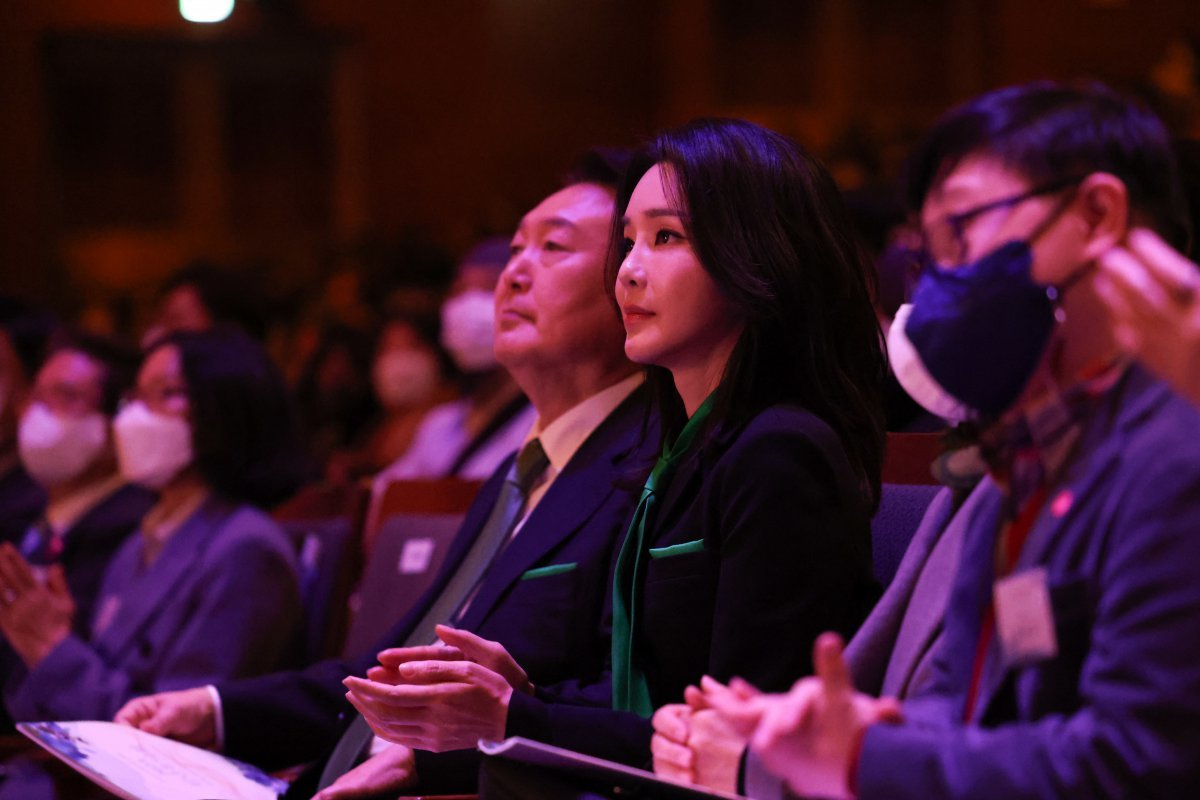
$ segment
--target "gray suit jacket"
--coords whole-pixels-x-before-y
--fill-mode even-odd
[[[905,698],[920,691],[931,680],[934,653],[943,633],[943,619],[958,563],[967,523],[986,496],[982,486],[977,486],[961,505],[956,507],[952,489],[943,489],[932,500],[902,559],[894,577],[878,603],[847,647],[846,656],[857,688],[867,694]],[[757,800],[790,797],[781,780],[768,773],[754,754],[748,753],[743,780],[745,794]]]
[[[257,674],[276,667],[299,619],[300,609],[294,553],[282,530],[268,517],[249,506],[234,506],[215,498],[208,501],[177,530],[151,565],[143,567],[143,537],[131,536],[110,562],[99,594],[90,637],[69,636],[32,670],[19,669],[4,686],[4,699],[14,720],[110,719],[125,702],[136,695],[203,685],[221,679]]]
[[[969,521],[930,685],[905,703],[905,725],[873,725],[865,736],[858,774],[859,798],[980,798],[1179,798],[1200,796],[1200,504],[1199,413],[1135,365],[1088,419],[1075,455],[1033,525],[1015,569],[1044,568],[1057,647],[1054,657],[1019,663],[1009,662],[994,636],[985,655],[973,704],[967,707],[982,623],[995,579],[994,555],[1003,497],[989,479],[978,490],[987,494]]]
[[[967,523],[985,496],[978,485],[960,506],[955,503],[952,489],[943,489],[933,499],[907,549],[894,577],[877,605],[847,647],[846,654],[857,689],[872,695],[905,698],[919,691],[930,680],[933,653],[942,633],[942,622],[958,563]]]

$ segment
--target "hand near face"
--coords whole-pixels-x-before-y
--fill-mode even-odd
[[[394,669],[383,667],[373,669],[368,676],[375,677],[386,671],[387,681],[349,677],[343,680],[348,689],[347,698],[363,716],[375,733],[383,739],[412,748],[437,752],[474,747],[479,739],[499,740],[504,738],[508,707],[514,689],[503,676],[477,663],[462,660],[458,661],[407,661]]]
[[[1127,246],[1113,248],[1099,259],[1100,272],[1095,283],[1097,292],[1109,308],[1118,342],[1195,404],[1200,405],[1200,268],[1174,250],[1154,233],[1146,229],[1135,229],[1129,234]]]
[[[76,608],[60,564],[54,564],[48,568],[44,581],[39,581],[30,566],[11,544],[5,542],[0,548],[0,629],[28,668],[33,669],[60,643],[70,635]]]
[[[207,749],[216,749],[216,711],[211,693],[205,686],[191,689],[155,694],[132,699],[121,708],[114,717],[114,722],[130,726],[153,734],[170,738]]]
[[[313,800],[350,800],[354,798],[375,797],[385,792],[397,792],[416,783],[415,758],[411,749],[398,745],[393,745],[345,773],[332,784],[314,796]]]
[[[891,698],[875,699],[853,690],[840,636],[827,633],[818,638],[814,648],[815,677],[803,679],[788,693],[777,697],[767,704],[751,741],[751,747],[770,771],[786,780],[791,788],[799,794],[835,798],[852,797],[848,784],[851,763],[867,727],[880,722],[898,722],[902,719],[899,704]]]

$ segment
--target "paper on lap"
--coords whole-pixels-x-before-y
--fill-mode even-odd
[[[287,783],[270,777],[257,768],[196,747],[114,723],[97,721],[20,723],[17,727],[20,732],[98,785],[126,800],[274,800],[287,789]]]

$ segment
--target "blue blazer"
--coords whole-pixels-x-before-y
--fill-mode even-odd
[[[638,496],[629,472],[650,463],[654,436],[644,436],[645,389],[637,390],[598,427],[559,474],[510,545],[503,550],[485,578],[461,626],[505,645],[538,686],[574,677],[596,679],[604,665],[609,643],[601,625],[615,543],[623,535]],[[288,672],[220,685],[228,755],[269,768],[298,764],[327,754],[353,716],[341,681],[347,674],[362,674],[377,662],[378,650],[401,645],[446,584],[490,515],[511,457],[481,489],[448,553],[438,578],[414,609],[398,622],[376,647],[354,660],[327,660],[300,672]],[[427,775],[433,766],[418,768]]]
[[[1045,567],[1058,647],[1058,656],[1023,666],[1007,665],[995,640],[986,654],[977,699],[971,709],[964,708],[982,621],[994,582],[993,552],[1005,502],[999,487],[986,479],[965,532],[961,565],[953,588],[930,688],[905,704],[905,725],[871,727],[864,740],[858,776],[859,798],[997,798],[1175,798],[1200,796],[1200,477],[1200,413],[1138,367],[1132,367],[1087,422],[1075,455],[1035,522],[1016,568]]]
[[[276,667],[298,622],[300,610],[294,550],[282,531],[270,518],[249,506],[234,506],[213,497],[204,504],[173,534],[149,568],[143,567],[143,538],[132,535],[113,558],[104,579],[89,637],[72,634],[31,671],[22,668],[5,685],[4,700],[14,720],[110,719],[124,703],[136,695],[192,687],[226,678],[256,674]]]
[[[671,479],[654,523],[635,638],[654,706],[682,702],[684,688],[707,674],[724,681],[739,675],[764,689],[780,691],[811,670],[812,645],[821,631],[836,630],[849,637],[867,614],[878,593],[871,569],[870,512],[837,436],[826,423],[797,406],[775,406],[762,411],[741,427],[717,431],[704,448],[696,448]],[[569,691],[555,697],[514,695],[505,732],[640,766],[649,763],[650,721],[629,713],[587,706]]]
[[[64,535],[64,545],[58,561],[62,564],[71,593],[76,605],[76,632],[86,636],[93,618],[95,604],[107,567],[126,539],[137,530],[143,516],[154,505],[156,498],[153,493],[136,485],[126,484],[88,510]]]

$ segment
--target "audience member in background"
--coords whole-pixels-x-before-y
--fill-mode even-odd
[[[510,455],[480,491],[431,589],[380,643],[380,647],[430,644],[439,636],[453,646],[436,649],[486,661],[481,636],[499,640],[523,662],[529,680],[542,687],[571,679],[593,683],[604,667],[610,644],[602,623],[613,552],[638,498],[625,478],[651,457],[657,441],[643,431],[647,399],[634,366],[623,356],[621,324],[604,291],[604,270],[620,154],[593,153],[570,175],[568,186],[550,195],[524,217],[511,243],[512,255],[496,287],[496,354],[528,393],[540,417],[517,459]],[[219,705],[205,689],[135,699],[117,720],[178,738],[274,769],[327,755],[341,734],[343,744],[318,762],[327,784],[357,763],[371,740],[370,730],[345,702],[344,676],[364,674],[377,660],[379,647],[348,661],[328,661],[301,671],[218,685]],[[419,783],[422,791],[472,788],[475,782],[474,751],[438,755],[394,745],[346,773],[321,798],[354,796]],[[317,774],[294,783],[290,796],[310,797]],[[457,629],[435,629],[435,623],[452,623]],[[509,687],[501,678],[492,689]]]
[[[118,472],[110,428],[120,398],[133,382],[138,356],[110,340],[82,333],[58,334],[47,359],[37,375],[18,432],[20,459],[28,472],[50,497],[45,513],[30,528],[18,544],[0,543],[0,562],[24,559],[38,570],[58,563],[75,606],[72,632],[86,637],[93,615],[93,607],[106,567],[116,551],[135,529],[156,498],[151,491],[127,483]],[[8,681],[19,659],[7,645],[0,653],[0,686]]]
[[[383,323],[376,342],[371,371],[371,382],[380,411],[355,447],[335,454],[326,464],[326,479],[333,483],[340,483],[377,472],[393,462],[408,450],[423,419],[432,406],[450,400],[453,392],[447,381],[437,334],[438,324],[436,315],[411,314],[391,316]]]
[[[397,480],[448,478],[485,480],[510,453],[519,446],[538,415],[509,373],[498,363],[494,348],[495,314],[493,296],[499,275],[509,257],[509,241],[496,238],[478,244],[461,259],[455,280],[441,309],[441,343],[461,375],[462,398],[432,408],[424,417],[407,452],[374,477],[365,526],[371,530],[379,521],[379,508],[388,483]]]
[[[519,445],[537,416],[515,382],[498,361],[494,349],[495,316],[493,295],[499,275],[510,257],[509,240],[494,237],[475,246],[461,259],[455,280],[441,310],[441,342],[462,376],[463,398],[434,408],[425,418],[409,450],[379,475],[381,481],[412,478],[457,477],[482,480],[490,475],[502,459]]]
[[[370,335],[355,328],[335,324],[321,330],[315,349],[306,363],[295,388],[295,398],[307,452],[318,465],[326,464],[332,456],[360,439],[378,410],[371,386],[372,343]]]
[[[978,490],[985,495],[969,521],[930,686],[902,705],[854,692],[835,636],[816,645],[817,674],[781,696],[760,696],[748,687],[706,686],[705,698],[752,737],[752,755],[799,794],[859,798],[1058,798],[1192,797],[1200,788],[1200,682],[1196,621],[1200,616],[1200,453],[1194,444],[1200,413],[1123,353],[1117,329],[1110,324],[1097,285],[1122,241],[1154,262],[1153,241],[1129,226],[1146,225],[1177,248],[1187,241],[1188,224],[1168,135],[1158,119],[1103,87],[1040,83],[994,91],[950,112],[937,124],[914,160],[909,194],[920,213],[932,263],[914,294],[912,309],[892,329],[891,350],[917,396],[948,392],[947,410],[979,421],[991,471]]]
[[[1101,274],[1095,287],[1112,315],[1115,335],[1120,344],[1195,405],[1200,406],[1200,267],[1184,257],[1148,228],[1131,231],[1125,244],[1115,247],[1100,259]]]
[[[878,391],[884,368],[881,336],[871,303],[869,269],[835,185],[823,168],[792,141],[749,123],[731,120],[700,120],[662,134],[634,160],[619,191],[608,282],[624,317],[626,355],[648,366],[648,384],[663,426],[662,447],[616,562],[607,707],[587,707],[580,691],[534,694],[498,644],[487,661],[497,672],[437,659],[437,652],[384,653],[370,680],[347,678],[352,700],[379,736],[413,747],[448,749],[515,734],[638,765],[650,762],[651,713],[705,675],[752,675],[763,684],[784,687],[811,670],[811,643],[826,626],[853,633],[874,601],[869,520],[878,497],[884,434]],[[455,702],[455,683],[479,686],[473,702]],[[508,680],[509,691],[482,698],[491,682]]]
[[[276,667],[298,619],[298,589],[292,547],[278,526],[254,506],[273,504],[292,492],[296,445],[283,384],[259,346],[244,334],[229,329],[169,335],[149,351],[141,367],[132,399],[116,416],[113,428],[120,473],[126,480],[160,493],[158,502],[110,562],[85,633],[76,633],[77,608],[60,565],[50,567],[45,581],[38,580],[28,563],[11,549],[0,555],[0,628],[25,665],[4,687],[4,702],[15,720],[108,719],[131,697],[154,691],[198,685],[215,679],[253,675]]]
[[[265,300],[255,281],[255,274],[248,270],[239,272],[199,260],[186,266],[168,278],[161,290],[155,315],[142,337],[143,348],[151,347],[159,337],[177,331],[204,331],[218,325],[236,326],[260,341],[266,336],[268,323],[264,310]]]
[[[18,543],[36,519],[43,513],[46,502],[45,491],[30,476],[19,460],[17,428],[33,379],[42,364],[47,344],[56,324],[53,316],[14,297],[0,295],[0,541]]]

